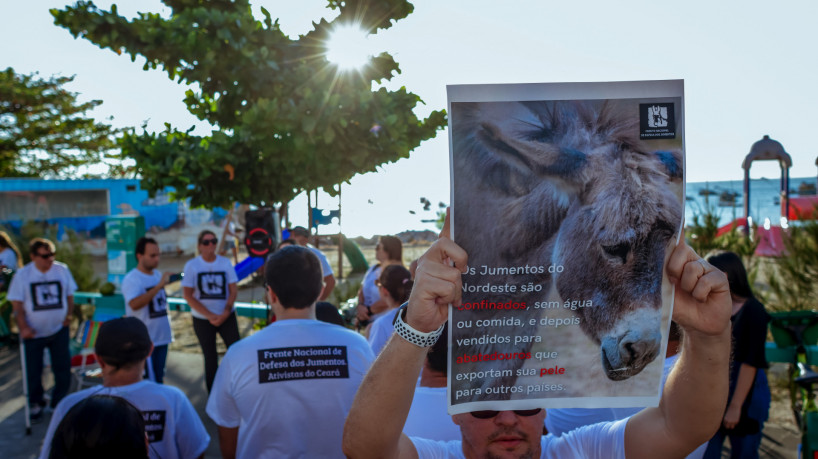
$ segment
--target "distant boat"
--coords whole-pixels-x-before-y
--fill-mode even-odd
[[[715,191],[705,188],[703,189],[699,190],[698,194],[701,196],[707,196],[719,194]]]
[[[802,182],[799,186],[797,191],[798,195],[803,196],[816,195],[816,184],[807,182]]]
[[[739,194],[736,192],[725,190],[719,193],[719,201],[718,205],[721,207],[733,207],[737,205],[737,199]]]

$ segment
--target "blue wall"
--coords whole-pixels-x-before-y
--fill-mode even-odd
[[[117,215],[134,211],[145,217],[146,229],[155,227],[165,229],[177,223],[180,209],[182,203],[169,201],[167,193],[157,193],[157,197],[149,198],[147,191],[141,189],[139,179],[104,179],[70,180],[12,179],[0,179],[0,192],[23,192],[85,190],[108,190],[110,215]],[[56,224],[60,227],[69,227],[90,237],[104,237],[104,222],[107,215],[65,218],[52,218],[44,220],[50,224]],[[0,223],[18,230],[24,222],[20,219],[3,220]]]

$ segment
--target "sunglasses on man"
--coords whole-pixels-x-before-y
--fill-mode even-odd
[[[55,256],[55,253],[53,252],[47,252],[45,253],[36,253],[36,257],[37,256],[44,259],[48,259]]]
[[[217,244],[218,240],[217,238],[208,238],[210,239],[205,239],[201,241],[201,245],[205,246]]]
[[[469,413],[474,417],[480,419],[488,419],[496,417],[499,413],[499,411],[485,410],[480,411],[474,411]],[[528,417],[536,415],[542,411],[541,407],[536,409],[522,410],[512,410],[516,415],[524,417]]]

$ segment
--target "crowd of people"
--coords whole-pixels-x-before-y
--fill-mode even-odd
[[[44,349],[49,348],[55,383],[50,400],[51,418],[40,457],[202,457],[211,441],[217,441],[223,457],[656,457],[716,457],[726,436],[742,458],[756,454],[766,412],[762,329],[770,318],[750,290],[743,270],[729,254],[702,259],[682,242],[670,256],[666,272],[675,285],[674,329],[667,356],[660,408],[612,410],[544,410],[537,406],[513,411],[482,411],[448,416],[446,398],[448,305],[460,302],[461,274],[467,267],[467,254],[444,234],[409,270],[405,267],[400,239],[383,235],[376,247],[376,262],[363,277],[357,312],[358,330],[345,327],[335,307],[325,302],[336,281],[324,254],[307,244],[310,231],[296,227],[268,258],[263,269],[265,295],[274,316],[267,327],[241,340],[236,317],[237,275],[230,260],[217,253],[218,237],[207,230],[197,236],[198,255],[186,263],[181,283],[204,359],[204,379],[208,394],[206,414],[218,427],[218,439],[212,439],[182,390],[163,384],[169,345],[173,337],[164,288],[173,278],[159,270],[160,252],[158,242],[145,236],[136,243],[137,266],[121,282],[127,316],[103,322],[94,348],[102,373],[102,384],[68,395],[70,382],[69,327],[76,285],[67,266],[56,261],[53,242],[37,238],[29,244],[30,263],[23,265],[21,255],[6,234],[0,233],[0,265],[17,267],[8,292],[25,349],[31,420],[41,420],[46,405],[41,381]],[[219,363],[215,336],[220,335],[228,350]]]

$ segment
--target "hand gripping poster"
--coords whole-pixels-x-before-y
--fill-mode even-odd
[[[674,290],[665,273],[665,263],[680,234],[684,212],[684,125],[683,80],[634,82],[448,86],[451,166],[453,240],[469,253],[468,272],[462,276],[462,305],[451,309],[449,321],[449,412],[543,408],[602,408],[654,406],[658,403],[669,330]]]

